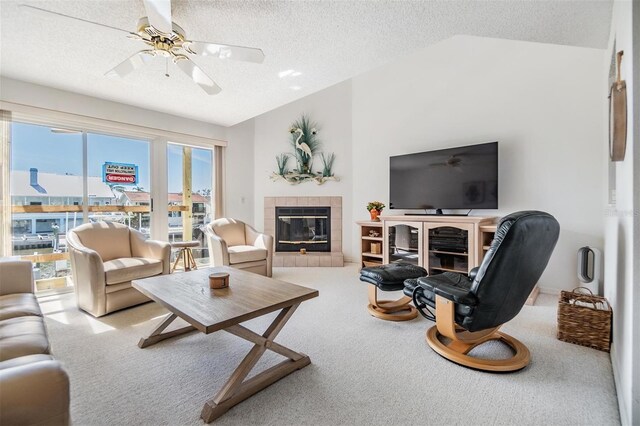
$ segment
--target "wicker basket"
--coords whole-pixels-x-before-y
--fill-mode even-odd
[[[557,338],[563,341],[593,348],[603,351],[610,352],[612,310],[606,298],[594,295],[588,288],[578,287],[571,291],[562,291],[559,301],[557,318],[558,324]],[[578,292],[585,289],[588,293]]]

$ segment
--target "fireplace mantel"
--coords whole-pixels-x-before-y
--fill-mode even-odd
[[[270,235],[276,235],[276,207],[331,207],[330,236],[330,252],[308,252],[304,255],[298,251],[294,252],[274,252],[273,267],[304,267],[327,266],[341,267],[345,265],[342,250],[342,197],[335,197],[326,196],[322,197],[264,197],[264,232]]]

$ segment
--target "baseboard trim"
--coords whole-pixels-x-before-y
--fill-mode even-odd
[[[618,403],[621,425],[626,426],[631,426],[631,423],[628,414],[627,408],[625,402],[624,396],[621,390],[622,387],[619,380],[620,376],[620,369],[617,362],[616,349],[615,345],[616,344],[612,343],[610,353],[610,357],[612,366],[614,383]]]
[[[541,294],[547,294],[559,296],[561,291],[560,289],[548,287],[538,287]]]

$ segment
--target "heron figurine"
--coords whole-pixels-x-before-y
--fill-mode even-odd
[[[312,153],[310,147],[305,143],[299,143],[300,139],[304,136],[304,131],[303,133],[302,129],[299,128],[294,131],[294,133],[299,133],[299,135],[296,140],[295,142],[296,148],[300,150],[306,154],[310,159],[312,155]]]

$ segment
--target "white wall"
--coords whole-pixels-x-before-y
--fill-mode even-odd
[[[605,93],[609,90],[607,80],[612,55],[617,51],[624,50],[621,74],[627,85],[628,111],[627,143],[625,161],[612,164],[615,178],[602,193],[608,201],[608,187],[615,188],[615,204],[606,205],[605,232],[605,295],[613,307],[613,338],[611,356],[623,425],[640,424],[640,285],[638,279],[640,244],[638,218],[640,210],[640,168],[635,164],[640,162],[640,148],[636,142],[638,131],[637,105],[639,101],[638,88],[634,88],[634,78],[637,74],[639,49],[635,43],[640,43],[640,4],[627,1],[614,1],[611,32],[608,48],[603,63],[602,72],[604,84],[600,91]],[[603,121],[608,120],[608,103],[604,97],[601,104]],[[601,151],[608,151],[608,134],[606,129],[601,140]],[[633,27],[632,8],[635,15],[636,35],[633,41]],[[634,55],[636,63],[635,74],[633,65]],[[607,159],[604,163],[609,166]]]
[[[2,77],[0,81],[0,99],[4,101],[69,113],[158,129],[226,141],[226,128],[221,126],[128,105],[39,85]]]
[[[258,203],[254,195],[254,149],[255,123],[253,119],[227,128],[228,145],[226,149],[225,206],[225,216],[235,218],[255,226],[254,215],[254,205]],[[258,225],[258,229],[262,229],[262,221]]]
[[[343,196],[343,253],[347,259],[354,259],[358,254],[352,243],[350,230],[354,225],[352,220],[351,203],[353,183],[351,145],[351,82],[347,81],[259,116],[255,118],[255,224],[259,229],[263,229],[264,215],[264,196]],[[334,171],[340,182],[329,181],[321,185],[310,182],[294,185],[281,181],[273,182],[270,178],[271,173],[277,170],[275,156],[283,152],[291,152],[289,126],[305,112],[312,120],[318,123],[318,136],[323,143],[321,151],[327,153],[334,152],[336,156]]]
[[[499,140],[499,210],[473,211],[477,215],[504,215],[514,211],[532,209],[547,211],[557,218],[561,226],[561,236],[549,265],[539,284],[542,289],[569,289],[576,286],[576,250],[585,245],[603,247],[602,206],[599,194],[603,191],[601,139],[602,130],[601,101],[603,96],[601,82],[602,50],[463,36],[457,36],[434,45],[396,62],[353,78],[353,143],[354,157],[353,220],[366,219],[367,213],[364,207],[369,200],[388,201],[389,187],[388,156]]]

